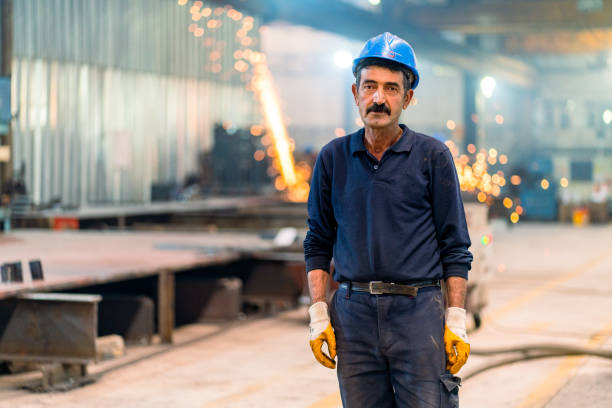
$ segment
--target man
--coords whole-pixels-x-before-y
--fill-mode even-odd
[[[470,242],[454,163],[448,147],[432,138],[415,132],[398,122],[401,112],[408,107],[419,79],[414,52],[409,44],[393,34],[384,33],[369,40],[352,66],[356,80],[351,89],[365,127],[354,133],[334,140],[321,149],[314,169],[308,203],[309,229],[304,245],[310,292],[313,304],[310,308],[310,344],[316,359],[327,368],[335,368],[336,349],[338,357],[337,374],[344,407],[455,407],[458,403],[459,378],[453,376],[467,360],[469,348],[465,327],[466,317],[464,307],[467,273],[471,265]],[[334,259],[334,279],[341,283],[331,302],[329,316],[326,302],[326,290],[332,255]],[[444,298],[438,282],[445,279],[449,309],[444,312]]]

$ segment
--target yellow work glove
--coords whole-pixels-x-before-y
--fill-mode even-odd
[[[444,336],[445,349],[447,356],[447,362],[446,369],[452,374],[456,374],[467,361],[470,351],[470,345],[468,341],[466,330],[466,313],[465,309],[454,307],[449,307],[446,311],[445,320],[446,322]]]
[[[317,361],[326,367],[332,369],[336,368],[335,356],[336,358],[336,342],[334,333],[329,316],[326,302],[316,302],[309,308],[310,322],[310,346]],[[324,352],[322,348],[324,341],[327,345],[329,356]]]

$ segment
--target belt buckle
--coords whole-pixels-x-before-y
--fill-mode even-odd
[[[369,293],[377,295],[384,294],[384,291],[379,286],[377,290],[374,285],[378,284],[382,284],[384,282],[380,281],[372,281],[370,282],[369,283]]]

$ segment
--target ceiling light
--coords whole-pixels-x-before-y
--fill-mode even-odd
[[[494,78],[489,76],[486,76],[481,80],[480,85],[481,90],[483,94],[486,98],[491,98],[491,97],[496,86],[496,82]]]
[[[351,66],[352,64],[352,59],[353,61],[352,55],[347,51],[343,50],[341,51],[337,51],[334,55],[334,62],[338,67],[342,68],[346,68]]]

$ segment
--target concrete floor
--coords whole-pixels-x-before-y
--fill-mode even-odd
[[[307,312],[303,308],[282,313],[273,318],[250,321],[228,327],[204,325],[186,327],[177,333],[178,342],[206,333],[209,337],[169,349],[155,356],[107,373],[95,384],[66,393],[48,394],[33,394],[13,389],[0,377],[0,407],[336,407],[340,406],[335,372],[324,368],[314,361],[307,344]],[[520,224],[512,228],[494,228],[493,252],[496,270],[490,281],[490,300],[483,327],[470,335],[472,349],[509,347],[530,343],[549,343],[612,348],[612,226],[579,228],[556,224]],[[461,406],[471,408],[589,407],[600,408],[612,406],[612,361],[585,357],[561,357],[519,363],[486,371],[465,381],[460,393]],[[473,355],[460,374],[466,374],[497,358]],[[139,350],[128,350],[132,355]]]

